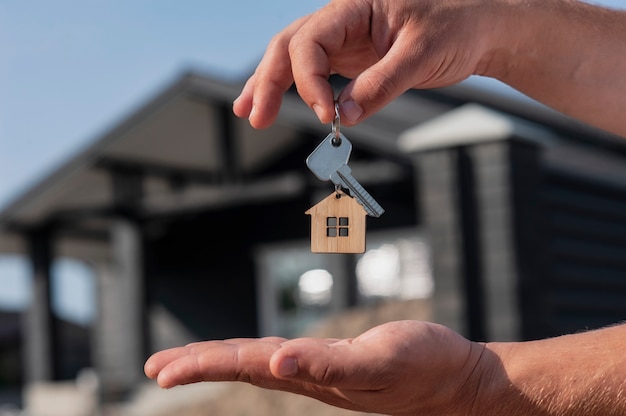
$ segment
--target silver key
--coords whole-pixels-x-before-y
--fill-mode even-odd
[[[360,202],[370,216],[376,217],[380,217],[385,211],[377,202],[360,184],[351,174],[351,169],[347,164],[343,164],[331,177],[331,181],[337,185],[341,184],[341,185],[349,190],[352,196],[356,197],[357,201]]]
[[[306,163],[309,168],[315,175],[319,179],[325,181],[329,181],[335,172],[343,165],[347,164],[351,154],[352,146],[351,142],[341,134],[336,138],[334,133],[330,133],[316,148],[306,159]]]
[[[347,164],[351,154],[352,146],[351,142],[342,134],[335,131],[329,134],[306,159],[306,163],[309,168],[320,180],[327,181],[332,181],[336,186],[340,186],[348,189],[350,193],[364,208],[368,215],[375,217],[380,217],[385,211],[374,199],[358,182],[351,174],[351,170]]]

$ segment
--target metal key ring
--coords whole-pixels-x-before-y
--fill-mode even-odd
[[[334,137],[331,142],[333,146],[337,147],[341,145],[340,124],[339,106],[338,102],[335,102],[335,115],[334,119],[332,123],[332,132],[334,133]]]

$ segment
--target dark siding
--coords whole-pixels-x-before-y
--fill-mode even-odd
[[[524,339],[532,339],[596,328],[619,322],[626,318],[626,188],[598,178],[586,177],[584,172],[574,172],[551,166],[536,159],[535,172],[519,168],[521,159],[533,160],[513,153],[513,162],[517,161],[515,199],[519,267],[526,270],[519,275]]]

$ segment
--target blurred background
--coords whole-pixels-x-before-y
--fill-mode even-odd
[[[143,376],[143,361],[156,350],[199,340],[268,335],[352,337],[376,324],[395,319],[425,319],[442,323],[475,340],[531,340],[610,324],[626,318],[626,140],[556,113],[497,82],[476,77],[451,88],[408,92],[358,127],[343,129],[354,145],[350,166],[354,175],[387,211],[381,218],[367,218],[367,252],[357,255],[311,254],[310,219],[304,212],[335,190],[331,184],[317,180],[305,166],[304,160],[331,129],[319,123],[293,90],[288,92],[276,125],[259,131],[233,116],[230,104],[254,69],[271,37],[290,22],[323,6],[326,1],[274,2],[229,1],[218,5],[197,1],[95,1],[7,2],[0,4],[0,343],[0,415],[167,415],[183,411],[187,414],[351,414],[309,400],[228,384],[194,385],[162,392]],[[625,0],[597,2],[611,7],[626,8]],[[348,80],[333,76],[332,83],[338,92]]]

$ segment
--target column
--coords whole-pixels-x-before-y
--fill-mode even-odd
[[[481,228],[480,239],[485,294],[486,322],[491,339],[502,341],[512,341],[519,340],[521,336],[520,321],[520,311],[518,299],[518,279],[516,267],[516,248],[514,238],[512,196],[513,192],[510,169],[510,141],[501,141],[474,146],[470,151],[474,160],[477,185],[477,199],[480,207],[479,211]]]
[[[54,380],[54,326],[50,300],[50,286],[52,255],[51,231],[46,227],[31,232],[27,235],[30,259],[32,266],[32,297],[29,307],[25,313],[23,323],[23,355],[25,384],[36,382]]]
[[[144,321],[145,303],[143,287],[143,281],[141,237],[138,227],[131,221],[123,219],[115,219],[111,228],[112,259],[110,263],[101,263],[97,266],[99,302],[99,316],[94,333],[94,359],[101,379],[103,401],[108,402],[121,400],[134,389],[138,382],[144,379],[143,368],[145,357],[145,332]]]
[[[145,358],[147,329],[145,323],[146,303],[144,287],[143,252],[143,240],[138,220],[143,194],[143,176],[140,170],[129,167],[122,169],[112,169],[111,174],[111,183],[114,203],[117,213],[111,220],[110,231],[111,259],[109,264],[100,264],[98,277],[100,313],[95,332],[95,359],[101,380],[102,398],[103,402],[113,402],[122,400],[133,391],[140,381],[145,379],[143,368]]]
[[[419,182],[417,195],[423,216],[423,222],[428,242],[431,248],[433,274],[435,282],[435,290],[433,296],[433,319],[437,322],[447,326],[461,333],[466,334],[467,330],[462,269],[462,239],[459,216],[457,210],[457,180],[455,172],[454,159],[449,149],[445,149],[414,154]]]

